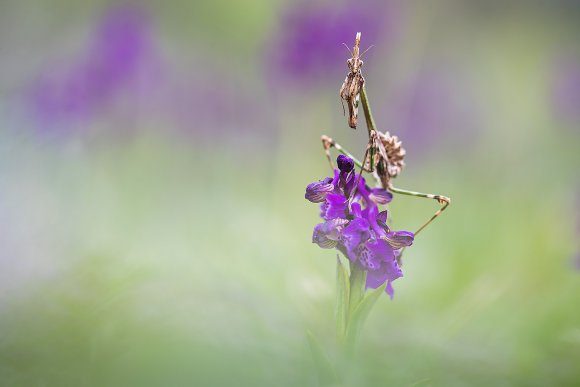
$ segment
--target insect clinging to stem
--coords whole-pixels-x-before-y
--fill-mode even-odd
[[[345,45],[351,54],[352,57],[347,60],[349,71],[339,91],[341,102],[346,101],[349,112],[349,117],[348,122],[350,127],[354,129],[357,127],[358,115],[359,94],[365,82],[363,75],[362,77],[361,69],[364,63],[361,58],[363,54],[359,54],[359,50],[361,35],[359,31],[355,38],[355,44],[352,51]],[[344,103],[343,105],[343,112],[344,110]]]
[[[349,125],[352,129],[357,127],[359,97],[363,106],[364,116],[367,124],[369,135],[369,141],[362,162],[357,159],[328,136],[322,136],[322,142],[324,150],[332,168],[334,169],[330,156],[330,148],[334,148],[351,159],[360,168],[359,179],[363,172],[372,173],[381,187],[393,193],[436,200],[442,206],[415,232],[415,236],[424,229],[448,207],[451,201],[447,196],[431,194],[401,189],[393,186],[392,180],[399,175],[405,164],[404,159],[406,153],[399,138],[386,132],[382,133],[378,130],[371,111],[365,87],[365,81],[361,72],[363,62],[361,58],[366,51],[361,54],[359,52],[361,33],[357,32],[355,39],[355,45],[351,53],[352,57],[346,61],[350,71],[340,89],[340,99],[347,102],[349,110]],[[351,193],[351,199],[356,193],[356,189]],[[357,182],[354,187],[359,187]]]

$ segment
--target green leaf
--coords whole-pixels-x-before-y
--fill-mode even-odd
[[[360,303],[364,296],[366,282],[366,278],[367,272],[358,266],[358,265],[350,263],[350,288],[349,307],[348,311],[347,324],[359,303]]]
[[[339,342],[343,342],[346,335],[347,323],[349,307],[350,289],[349,275],[347,269],[340,259],[340,258],[337,254],[337,287],[336,310],[336,323],[337,335]]]
[[[360,332],[373,307],[380,296],[384,293],[387,282],[377,288],[369,291],[367,293],[354,310],[349,319],[347,330],[347,345],[348,351],[352,353],[354,351],[357,339]]]
[[[317,340],[311,332],[307,330],[307,336],[311,351],[315,364],[320,386],[332,386],[338,384],[338,378],[334,368],[324,353],[320,345]]]

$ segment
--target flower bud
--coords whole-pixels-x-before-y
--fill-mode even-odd
[[[354,161],[350,158],[342,154],[340,154],[337,158],[337,164],[340,171],[344,173],[348,173],[352,171],[354,167]]]

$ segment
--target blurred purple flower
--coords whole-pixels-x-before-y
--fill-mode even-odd
[[[321,203],[321,217],[326,221],[315,226],[312,240],[322,248],[335,248],[342,252],[351,262],[367,272],[366,288],[376,288],[387,282],[386,292],[392,297],[394,293],[392,282],[403,275],[397,259],[401,248],[412,245],[415,235],[407,231],[391,231],[386,224],[387,212],[378,210],[378,204],[386,204],[392,200],[392,194],[385,190],[376,188],[371,190],[365,183],[364,177],[359,178],[354,169],[353,160],[341,154],[336,161],[340,169],[335,171],[334,178],[329,178],[309,184],[306,189],[305,199],[315,203]],[[349,197],[354,196],[349,207]]]
[[[349,0],[342,2],[327,2],[323,5],[313,5],[309,1],[296,3],[283,14],[278,33],[270,43],[267,55],[269,70],[275,80],[310,83],[328,79],[335,80],[339,74],[346,74],[346,60],[350,56],[343,43],[352,48],[356,32],[361,31],[363,36],[362,50],[378,41],[379,36],[387,35],[393,21],[392,8],[389,1],[381,0]],[[380,45],[386,45],[383,38]]]
[[[36,117],[43,125],[54,126],[71,121],[80,120],[92,117],[97,111],[108,105],[118,92],[129,85],[136,83],[145,63],[153,57],[151,24],[148,16],[142,9],[130,6],[110,8],[100,22],[93,40],[85,57],[69,67],[60,69],[56,72],[48,72],[41,74],[40,81],[34,85],[28,99]]]
[[[564,58],[557,61],[554,67],[553,73],[552,96],[553,108],[556,115],[563,120],[571,122],[580,122],[580,60],[573,58]]]
[[[109,9],[100,20],[85,53],[72,64],[54,70],[45,70],[26,95],[25,103],[41,127],[56,128],[67,128],[75,124],[85,124],[107,112],[107,118],[135,121],[143,118],[149,121],[159,119],[196,134],[206,133],[210,136],[216,136],[215,125],[220,127],[218,135],[234,128],[239,131],[242,124],[247,132],[254,130],[257,136],[267,136],[253,128],[262,128],[265,114],[255,114],[259,109],[257,98],[238,84],[230,74],[221,74],[207,69],[193,73],[200,74],[199,78],[178,74],[166,62],[166,57],[161,57],[154,41],[154,29],[149,14],[140,7],[128,5]],[[139,127],[136,125],[121,125],[122,128]]]
[[[392,122],[405,140],[408,150],[414,153],[423,154],[426,149],[437,149],[437,145],[443,141],[461,143],[463,148],[469,149],[465,144],[474,144],[476,140],[476,135],[480,126],[478,118],[479,114],[478,104],[474,93],[470,92],[469,80],[458,72],[431,67],[417,74],[413,82],[396,97],[392,109],[387,109],[383,112],[378,112],[379,118],[384,115],[383,119],[387,122]]]

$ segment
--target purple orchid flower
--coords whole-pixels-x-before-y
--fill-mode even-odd
[[[403,275],[397,259],[402,248],[412,245],[415,235],[407,231],[391,231],[386,224],[387,211],[379,211],[378,204],[388,204],[392,199],[392,193],[380,188],[369,189],[362,177],[355,173],[353,160],[341,154],[336,161],[338,166],[333,178],[328,177],[318,182],[307,185],[305,198],[314,203],[321,203],[321,217],[326,221],[315,226],[312,241],[321,247],[327,249],[335,248],[343,253],[351,262],[367,272],[366,288],[376,288],[387,282],[386,291],[392,299],[394,293],[392,282]]]

